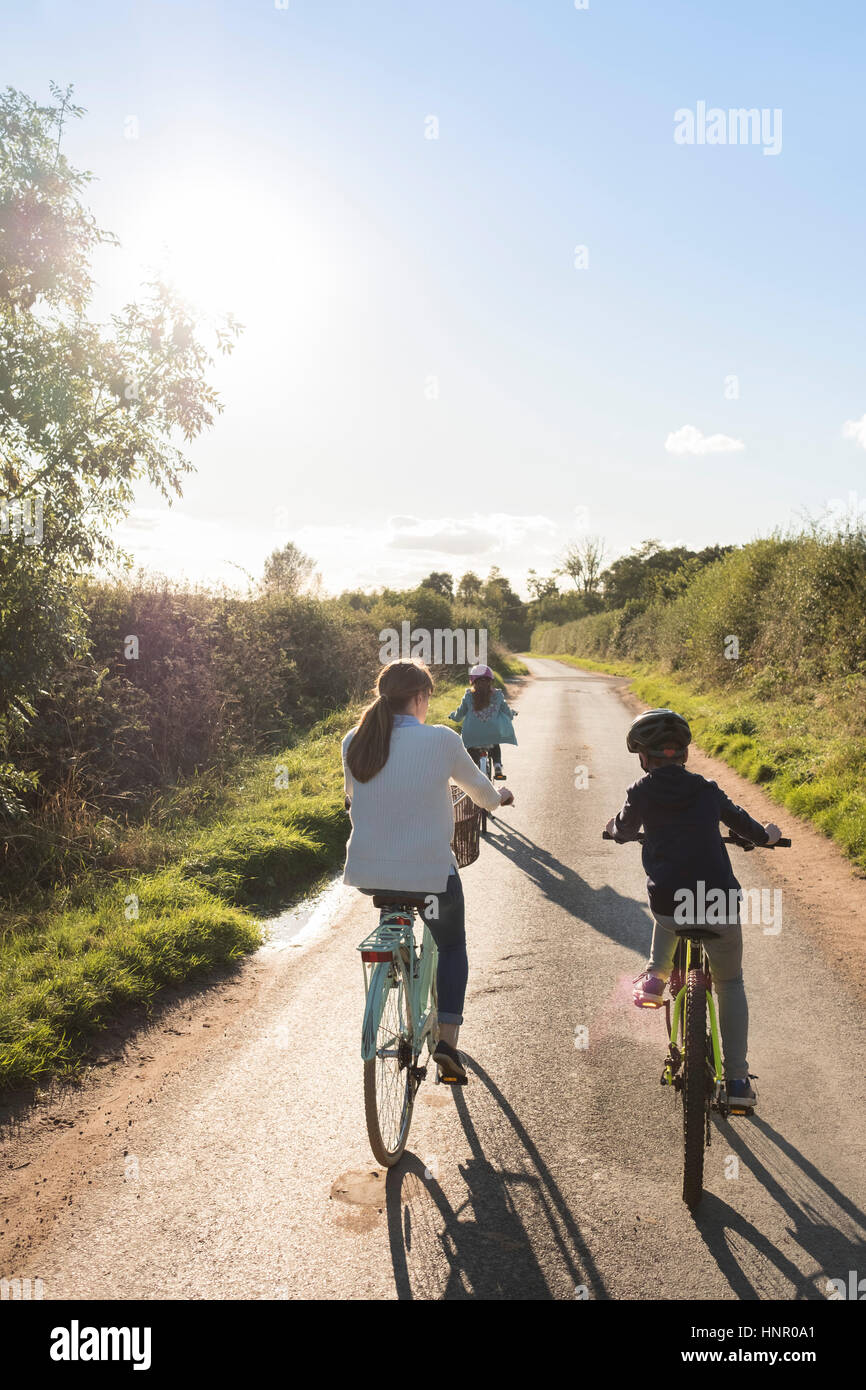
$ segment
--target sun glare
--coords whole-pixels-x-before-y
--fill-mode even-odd
[[[284,200],[218,181],[160,191],[147,216],[136,226],[134,253],[143,276],[156,272],[199,311],[211,317],[230,312],[244,324],[290,312],[296,326],[332,296],[335,271],[316,236],[315,226]]]

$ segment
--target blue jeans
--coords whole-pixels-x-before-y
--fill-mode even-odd
[[[459,1025],[463,1023],[463,1008],[468,978],[468,961],[465,930],[465,907],[462,885],[459,874],[453,868],[445,891],[429,896],[436,900],[437,916],[424,917],[424,910],[420,909],[438,949],[437,988],[439,1022]],[[401,890],[379,888],[359,890],[366,895],[386,894],[398,897]]]

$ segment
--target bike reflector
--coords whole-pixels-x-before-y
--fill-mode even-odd
[[[393,952],[390,950],[382,950],[366,949],[361,952],[362,956],[362,961],[369,963],[385,963],[390,962],[393,958]]]

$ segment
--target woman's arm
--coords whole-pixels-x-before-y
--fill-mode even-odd
[[[354,730],[347,734],[342,742],[341,749],[344,778],[344,795],[350,802],[353,795],[353,782],[351,773],[347,763],[346,756]]]
[[[468,693],[466,693],[457,709],[447,717],[455,722],[462,722],[467,712]]]

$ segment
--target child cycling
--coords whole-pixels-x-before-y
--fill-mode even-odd
[[[492,753],[495,780],[506,780],[502,765],[501,743],[517,744],[512,722],[518,711],[509,708],[502,690],[494,686],[494,674],[487,665],[475,665],[469,672],[470,684],[458,709],[449,715],[450,720],[462,724],[462,740],[474,762],[479,763],[481,750],[489,748]]]
[[[687,720],[669,709],[653,709],[637,717],[628,729],[628,752],[637,753],[645,775],[627,789],[625,805],[605,828],[618,841],[634,840],[642,826],[644,831],[642,862],[647,875],[648,900],[655,920],[650,957],[645,971],[636,981],[632,999],[638,1006],[660,1007],[677,944],[676,928],[695,921],[695,911],[686,905],[703,902],[712,889],[723,889],[728,903],[730,888],[738,905],[740,889],[719,830],[720,821],[745,838],[759,845],[775,844],[782,832],[774,823],[760,824],[727,797],[716,783],[685,770],[691,734]],[[738,909],[723,922],[706,920],[720,935],[704,942],[716,986],[728,1097],[744,1109],[755,1109],[757,1099],[747,1061],[748,1009],[742,973],[742,932]]]

